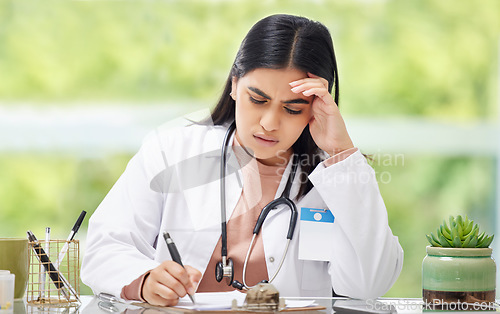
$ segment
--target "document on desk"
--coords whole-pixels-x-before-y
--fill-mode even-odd
[[[235,290],[230,292],[201,293],[195,293],[196,304],[193,304],[187,296],[180,299],[178,305],[174,307],[184,309],[201,311],[206,310],[214,311],[215,310],[231,310],[232,300],[236,300],[239,308],[244,304],[246,294]],[[317,305],[315,300],[285,300],[286,308],[304,308]]]
[[[242,306],[244,302],[246,294],[235,290],[230,292],[196,293],[195,296],[196,304],[193,304],[187,296],[180,299],[178,304],[174,307],[193,310],[226,310],[231,309],[232,301],[236,298],[238,306]]]

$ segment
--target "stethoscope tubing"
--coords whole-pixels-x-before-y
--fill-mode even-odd
[[[244,263],[243,268],[242,278],[244,286],[248,289],[249,287],[246,283],[246,270],[248,263],[249,257],[253,249],[253,245],[256,237],[257,235],[258,234],[254,233],[246,255]],[[277,269],[272,277],[270,278],[269,283],[272,283],[279,272],[284,262],[291,240],[292,239],[287,239],[287,241],[285,249]]]
[[[226,217],[226,209],[225,188],[226,166],[227,153],[227,149],[231,135],[236,127],[235,121],[229,127],[227,132],[226,132],[221,150],[220,182],[220,190],[221,212],[221,254],[223,261],[224,266],[227,256],[227,240]]]
[[[287,235],[287,243],[279,265],[276,271],[269,282],[273,281],[279,272],[284,262],[294,231],[298,216],[298,212],[294,202],[289,198],[292,182],[295,176],[298,165],[298,156],[294,154],[293,158],[291,171],[288,179],[282,194],[279,198],[272,201],[263,208],[259,216],[253,231],[253,236],[246,255],[244,264],[242,277],[244,287],[248,289],[249,287],[245,280],[248,261],[254,244],[255,239],[259,232],[269,212],[279,206],[277,205],[286,205],[291,211],[289,229]],[[227,154],[227,148],[232,134],[236,128],[235,122],[232,122],[227,131],[224,138],[221,150],[220,181],[221,215],[221,249],[222,265],[226,267],[227,257],[227,235],[226,212],[225,189],[225,181]]]

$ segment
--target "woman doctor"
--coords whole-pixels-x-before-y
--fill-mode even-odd
[[[106,292],[127,299],[143,300],[155,305],[175,305],[180,297],[197,292],[233,290],[230,278],[216,281],[216,265],[221,262],[221,191],[224,197],[227,233],[227,257],[234,265],[233,279],[251,286],[263,280],[271,280],[282,296],[332,296],[332,288],[337,294],[362,299],[379,297],[390,289],[402,269],[403,251],[388,225],[387,213],[377,185],[374,172],[358,149],[354,147],[338,109],[339,86],[336,61],[329,31],[320,23],[301,17],[286,15],[271,15],[255,24],[242,42],[218,104],[206,121],[159,132],[149,137],[90,219],[86,249],[82,267],[82,279],[95,293]],[[292,239],[287,247],[291,210],[282,204],[269,212],[258,235],[252,243],[252,231],[262,208],[282,194],[290,180],[289,196],[296,206],[299,216]],[[237,129],[228,135],[227,160],[224,187],[220,184],[220,153],[228,128],[234,120]],[[167,231],[176,244],[185,268],[172,261],[163,236]]]

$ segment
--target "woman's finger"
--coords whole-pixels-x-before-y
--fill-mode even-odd
[[[146,301],[152,304],[162,305],[169,304],[167,305],[177,304],[179,298],[184,296],[188,293],[193,294],[195,291],[195,286],[192,281],[199,281],[201,278],[201,273],[192,267],[184,268],[176,262],[170,261],[165,261],[150,272],[144,283],[142,293]]]
[[[291,82],[289,84],[292,88],[305,84],[318,84],[318,86],[321,86],[327,89],[328,83],[325,84],[325,83],[318,78],[305,78],[307,79],[303,79]]]
[[[166,287],[174,293],[176,297],[182,297],[186,295],[188,289],[180,282],[170,274],[166,272],[163,276],[156,278],[158,283],[161,285]],[[171,298],[174,296],[168,295],[169,296],[162,295],[163,297],[167,298]]]
[[[292,88],[291,87],[292,92],[297,93],[303,92],[305,90],[313,88],[322,88],[326,90],[326,89],[320,82],[316,80],[316,81],[305,82]]]
[[[161,264],[164,271],[161,276],[158,276],[157,280],[162,284],[168,287],[174,291],[180,297],[184,297],[189,290],[194,292],[194,288],[188,273],[185,268],[177,263],[171,261],[167,261]]]
[[[154,291],[149,300],[147,300],[150,304],[165,306],[173,306],[178,303],[179,297],[176,292],[164,285],[158,282],[152,285],[153,291]]]
[[[301,93],[305,96],[310,96],[314,95],[319,97],[323,99],[325,96],[329,96],[331,97],[327,90],[323,87],[312,87],[312,88],[305,90]]]
[[[155,305],[166,306],[173,305],[177,304],[179,296],[173,290],[159,282],[155,276],[154,269],[146,278],[144,283],[142,289],[141,293],[144,299],[149,303]]]
[[[290,86],[294,87],[307,82],[311,82],[318,81],[327,89],[328,89],[329,84],[327,80],[321,77],[313,75],[314,74],[308,73],[308,76],[310,77],[306,78],[300,79],[289,83]]]
[[[329,84],[328,80],[327,80],[324,78],[313,74],[309,72],[307,73],[310,78],[315,78],[320,80],[325,87],[326,88],[328,89]]]
[[[188,290],[189,294],[193,294],[195,291],[202,277],[202,273],[200,271],[195,268],[188,265],[185,265],[185,268],[188,274],[193,286],[193,291],[189,291]]]

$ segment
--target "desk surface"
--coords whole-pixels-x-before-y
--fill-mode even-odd
[[[100,305],[98,297],[88,296],[81,296],[82,304],[78,307],[61,308],[49,307],[39,307],[27,304],[25,300],[16,300],[14,310],[14,314],[39,313],[82,313],[86,314],[103,313],[142,313],[146,314],[161,313],[178,313],[178,311],[172,311],[167,308],[160,309],[148,309],[132,305],[116,304],[106,306]],[[390,308],[398,313],[417,313],[428,312],[432,312],[432,309],[425,309],[422,300],[418,298],[379,298],[376,303],[370,301],[368,308],[374,311],[373,313],[381,313]],[[332,305],[336,302],[346,301],[345,299],[337,298],[324,298],[315,300],[320,305],[326,307],[326,310],[316,311],[312,313],[333,313]],[[311,313],[310,311],[296,311],[295,313]]]

